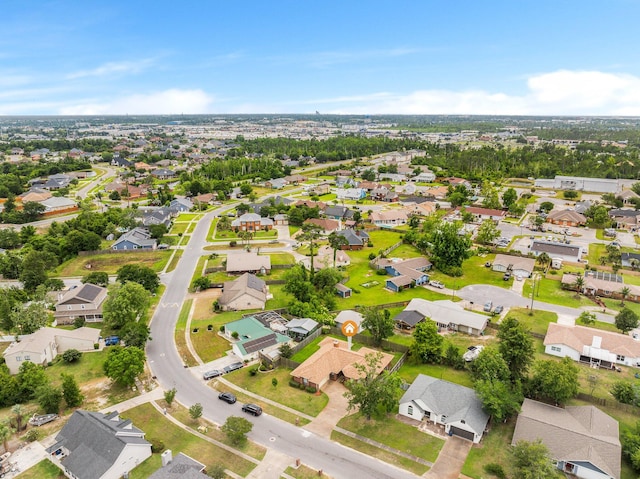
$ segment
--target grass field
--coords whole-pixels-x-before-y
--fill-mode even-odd
[[[284,472],[295,479],[318,479],[316,478],[325,479],[330,479],[330,476],[327,475],[302,464],[296,468],[291,466],[289,466]]]
[[[524,308],[513,308],[509,310],[508,316],[516,319],[531,331],[540,334],[546,334],[549,323],[553,322],[553,323],[557,322],[558,317],[556,313],[539,310],[534,310],[532,315],[530,315],[531,310]]]
[[[481,479],[493,477],[484,472],[483,468],[486,464],[493,463],[499,464],[504,468],[507,473],[511,472],[509,465],[513,461],[509,453],[511,441],[515,427],[515,420],[513,418],[506,423],[492,423],[491,429],[489,433],[485,434],[480,444],[474,445],[468,455],[465,463],[462,469],[462,474],[466,475],[475,479]],[[507,477],[513,477],[510,473]]]
[[[555,275],[554,279],[546,278],[539,279],[536,283],[536,291],[534,300],[576,308],[584,306],[594,306],[595,304],[584,296],[575,294],[574,292],[561,289],[561,275]],[[533,284],[533,280],[527,279],[523,289],[523,297],[527,298],[531,295]],[[534,308],[535,310],[535,301]]]
[[[198,364],[191,354],[186,345],[185,334],[186,325],[193,300],[191,298],[184,301],[175,329],[175,340],[178,352],[186,365],[190,367]]]
[[[183,250],[179,249],[180,250],[175,250],[175,254],[174,255],[171,259],[166,269],[166,272],[170,272],[174,270],[177,266],[180,259],[183,253]]]
[[[50,461],[48,459],[44,459],[29,469],[19,474],[20,479],[51,479],[64,478],[66,477],[59,468]]]
[[[171,254],[170,250],[154,251],[139,251],[124,253],[102,254],[87,256],[79,256],[65,262],[56,268],[53,275],[63,277],[83,276],[91,271],[102,271],[111,274],[115,274],[120,267],[129,264],[136,264],[149,267],[158,272],[164,269]],[[87,268],[90,263],[91,267]]]
[[[193,347],[200,358],[205,362],[208,362],[223,357],[227,351],[231,349],[230,343],[218,334],[220,326],[229,321],[218,315],[212,315],[211,318],[200,320],[191,320],[190,336]],[[208,330],[208,325],[212,325],[212,330]],[[192,332],[197,328],[197,333]]]

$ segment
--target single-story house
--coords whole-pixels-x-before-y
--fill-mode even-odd
[[[271,218],[262,217],[258,214],[254,213],[246,213],[232,221],[231,226],[233,228],[237,231],[244,231],[255,232],[264,230],[267,231],[273,229],[274,222]]]
[[[640,254],[634,253],[623,252],[621,255],[621,266],[628,268],[637,269],[640,265]]]
[[[87,283],[59,294],[55,309],[54,317],[57,325],[69,324],[73,324],[76,318],[82,318],[87,322],[98,322],[102,321],[102,306],[107,296],[107,289],[103,287],[88,283]]]
[[[226,272],[234,274],[246,273],[247,272],[257,274],[269,274],[271,269],[271,259],[269,255],[259,255],[254,252],[239,252],[237,253],[231,253],[227,255],[226,266]]]
[[[472,214],[475,222],[481,222],[488,219],[498,222],[502,220],[507,216],[507,212],[503,210],[491,209],[478,207],[468,206],[464,208],[466,212]]]
[[[63,211],[72,209],[77,208],[77,203],[69,198],[63,197],[52,197],[39,202],[45,207],[44,213],[50,213],[58,211]]]
[[[436,177],[435,173],[430,170],[425,170],[427,171],[422,171],[417,175],[416,175],[409,179],[409,181],[416,182],[424,182],[428,183],[433,182],[435,181]]]
[[[563,261],[579,263],[582,257],[583,251],[581,247],[576,245],[567,244],[538,240],[533,240],[530,249],[531,253],[535,255],[536,257],[543,253],[547,253],[552,259],[557,258]]]
[[[634,202],[640,199],[640,196],[637,194],[632,190],[628,189],[623,191],[618,195],[616,197],[617,199],[621,199],[625,205],[634,204]]]
[[[321,234],[328,235],[332,232],[339,230],[341,226],[339,221],[331,219],[325,218],[309,218],[304,221],[305,224],[313,224],[317,226],[321,229]]]
[[[159,168],[152,171],[151,170],[151,175],[156,178],[160,180],[172,179],[176,176],[175,172],[169,169],[165,168]]]
[[[180,453],[172,458],[172,451],[168,449],[161,453],[162,467],[150,475],[148,479],[208,479],[211,477],[204,473],[205,465],[187,455]]]
[[[45,327],[29,335],[21,336],[20,342],[12,342],[3,354],[7,366],[11,374],[17,374],[21,365],[26,361],[36,364],[45,365],[53,360],[58,355],[70,349],[76,349],[80,351],[94,351],[94,344],[98,343],[101,331],[95,328],[83,327],[71,330],[64,330],[55,328]]]
[[[272,179],[265,182],[265,187],[272,189],[282,189],[287,185],[287,181],[283,178],[275,178],[277,179]]]
[[[141,221],[144,227],[148,227],[151,225],[164,224],[168,231],[171,227],[172,217],[172,212],[168,208],[164,207],[157,208],[148,208],[143,211]]]
[[[284,180],[289,184],[297,185],[299,183],[303,182],[307,180],[307,177],[297,174],[293,174],[284,177]]]
[[[352,289],[342,283],[336,283],[335,287],[336,291],[336,292],[340,297],[344,299],[348,298],[352,296]]]
[[[47,190],[40,188],[34,187],[15,198],[17,201],[21,201],[23,204],[27,202],[41,202],[52,197],[52,193]]]
[[[288,215],[284,214],[278,214],[274,215],[273,220],[274,225],[288,225]]]
[[[328,218],[339,220],[345,220],[353,218],[354,211],[344,206],[327,206],[323,211],[324,216]]]
[[[175,198],[170,202],[169,209],[176,212],[187,212],[192,210],[194,206],[193,202],[188,198]]]
[[[375,201],[390,202],[397,202],[399,199],[399,195],[394,190],[384,187],[380,187],[375,189],[370,192],[371,199]]]
[[[640,212],[633,209],[611,209],[608,213],[610,218],[615,222],[617,227],[630,230],[636,230],[640,224]]]
[[[296,318],[291,320],[286,324],[287,334],[292,338],[299,341],[304,339],[312,333],[319,327],[319,323],[313,319],[307,318]]]
[[[331,191],[331,185],[327,182],[321,182],[323,183],[316,184],[310,187],[308,191],[309,195],[323,196],[321,195],[329,194]]]
[[[346,238],[348,243],[347,245],[342,246],[342,249],[347,250],[361,250],[369,241],[369,235],[363,230],[346,229],[337,232],[337,234]]]
[[[55,438],[55,443],[47,449],[50,459],[61,467],[67,477],[74,479],[117,479],[128,476],[133,469],[151,456],[151,443],[145,440],[144,432],[134,426],[130,420],[121,419],[116,411],[106,414],[81,410],[76,410]]]
[[[550,323],[544,340],[545,353],[559,357],[569,357],[575,361],[586,363],[595,367],[614,368],[616,363],[627,366],[640,366],[640,342],[628,335],[580,326],[561,325],[556,323]]]
[[[427,284],[429,280],[429,275],[425,272],[431,268],[431,263],[424,257],[417,257],[404,260],[396,258],[389,259],[385,258],[379,258],[376,262],[376,267],[380,269],[384,268],[388,274],[393,277],[386,280],[386,288],[394,292],[398,292],[413,285],[420,285]]]
[[[392,227],[406,224],[408,220],[408,216],[406,211],[397,209],[381,211],[372,212],[370,216],[371,222],[377,226],[384,227]]]
[[[554,210],[549,213],[546,219],[546,221],[552,224],[556,225],[576,227],[579,226],[583,226],[587,223],[587,218],[583,215],[574,211],[576,210],[567,209],[565,210]]]
[[[622,291],[625,287],[628,291],[625,300],[636,302],[640,302],[640,286],[629,284],[625,284],[621,275],[604,272],[585,271],[583,278],[583,285],[580,292],[586,295],[612,297],[622,299]],[[562,287],[571,290],[577,290],[576,282],[578,276],[574,274],[564,274],[561,281]]]
[[[524,278],[529,278],[533,272],[535,264],[535,259],[523,257],[501,254],[497,254],[493,262],[492,269],[498,272],[505,272],[509,271],[516,276],[520,275]]]
[[[216,201],[218,197],[217,193],[204,193],[194,197],[193,200],[194,204],[199,206],[208,205],[212,205]]]
[[[482,402],[477,396],[474,390],[463,386],[422,374],[419,374],[400,400],[399,409],[399,414],[418,421],[425,421],[444,426],[445,433],[458,436],[476,443],[480,442],[485,431],[490,417],[482,408]]]
[[[337,188],[335,192],[338,200],[360,200],[365,198],[367,193],[365,189],[359,188]]]
[[[313,259],[314,269],[317,270],[335,267],[334,266],[333,258],[334,250],[328,245],[323,245],[318,250]],[[347,266],[351,263],[350,258],[346,252],[342,250],[336,250],[336,258],[335,265],[336,267]],[[310,269],[310,257],[306,257],[299,262],[302,264],[308,269]]]
[[[293,380],[308,387],[320,390],[328,380],[358,380],[363,376],[354,366],[354,364],[365,364],[365,355],[378,353],[364,346],[357,351],[349,350],[347,343],[327,336],[319,344],[319,349],[299,366],[291,372]],[[382,353],[382,359],[378,367],[379,374],[390,365],[393,359],[392,355],[386,353]]]
[[[362,314],[356,311],[352,310],[344,310],[340,311],[334,319],[336,327],[341,329],[344,323],[348,321],[354,321],[358,326],[358,333],[362,332],[362,327],[361,325],[364,320]]]
[[[233,281],[228,281],[224,282],[223,290],[221,295],[217,300],[220,307],[223,311],[231,311],[255,309],[264,309],[266,302],[271,296],[268,292],[268,287],[263,280],[250,273],[243,273],[240,277]]]
[[[511,445],[515,445],[520,441],[533,442],[540,439],[547,448],[550,456],[556,463],[558,469],[571,477],[582,479],[620,479],[622,450],[619,438],[619,426],[617,421],[594,406],[569,406],[561,408],[529,399],[525,399],[518,417]]]
[[[137,227],[123,234],[112,244],[111,248],[114,250],[128,250],[145,249],[152,250],[157,248],[157,240],[151,237],[151,232],[144,228]]]
[[[419,298],[413,298],[403,311],[417,311],[437,324],[440,329],[463,332],[472,335],[482,335],[488,323],[488,317],[484,315],[465,310],[459,303],[455,303],[449,300],[430,301]]]
[[[252,316],[248,316],[238,320],[225,324],[224,329],[224,334],[228,340],[232,342],[232,350],[234,354],[243,360],[251,360],[258,358],[258,352],[267,353],[279,348],[284,343],[288,343],[290,338],[265,326],[262,322]]]

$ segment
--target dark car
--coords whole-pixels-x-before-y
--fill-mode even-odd
[[[503,279],[505,281],[507,281],[511,279],[511,274],[510,272],[506,272],[505,274],[504,272]]]
[[[242,406],[242,411],[255,416],[258,416],[262,414],[262,408],[259,406],[251,403],[247,403]]]
[[[504,309],[505,308],[501,305],[498,305],[494,310],[494,314],[498,315],[502,313]]]
[[[229,404],[234,404],[237,400],[236,396],[233,394],[229,392],[223,392],[219,394],[218,398],[228,403]]]
[[[243,367],[245,365],[244,364],[240,362],[236,362],[224,367],[223,370],[224,373],[228,373],[234,371]]]
[[[217,369],[213,369],[215,370],[206,371],[203,375],[203,379],[205,380],[209,380],[216,377],[220,376],[224,373],[223,372]]]

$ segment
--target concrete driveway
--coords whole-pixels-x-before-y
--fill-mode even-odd
[[[451,436],[446,440],[444,445],[440,452],[436,461],[433,466],[423,477],[429,479],[458,479],[467,456],[472,446],[472,442],[467,440],[462,439],[455,436]]]
[[[329,401],[327,405],[323,410],[311,423],[308,424],[303,428],[324,437],[329,438],[334,428],[337,424],[339,420],[347,414],[348,400],[343,396],[347,389],[343,384],[337,381],[329,381],[322,389],[325,394],[329,397]]]

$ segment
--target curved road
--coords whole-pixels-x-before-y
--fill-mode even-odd
[[[202,381],[185,368],[174,343],[174,329],[196,265],[206,243],[206,236],[210,222],[214,217],[230,207],[226,206],[204,216],[197,225],[176,269],[161,278],[167,287],[151,321],[151,335],[153,340],[149,342],[146,349],[149,366],[163,389],[177,388],[177,401],[187,406],[198,402],[202,404],[204,417],[221,425],[229,415],[243,415],[255,424],[249,437],[256,442],[290,456],[293,460],[298,458],[313,468],[322,469],[331,476],[337,478],[351,478],[362,477],[380,479],[402,479],[417,478],[413,474],[348,448],[265,414],[257,418],[252,418],[241,412],[241,404],[228,405],[217,399],[217,394]]]

